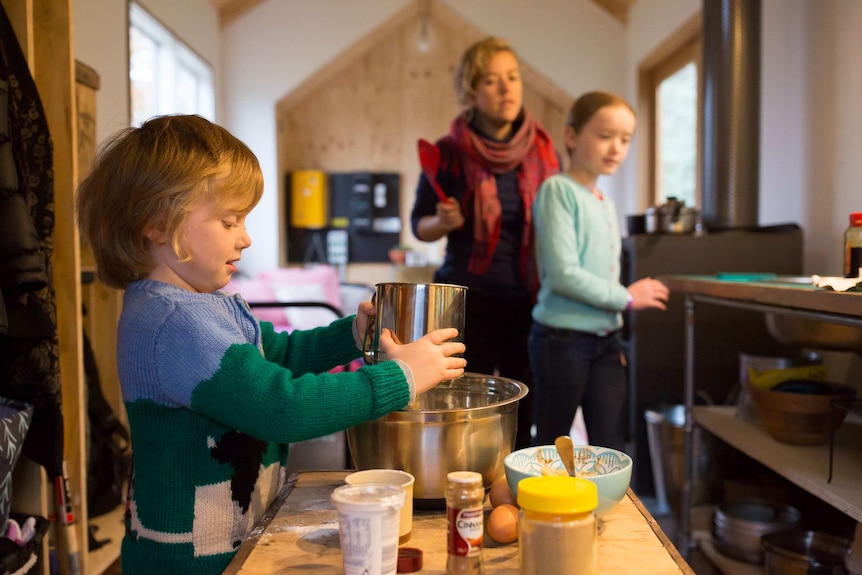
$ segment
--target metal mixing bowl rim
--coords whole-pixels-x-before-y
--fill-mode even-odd
[[[497,381],[515,384],[519,390],[516,395],[491,404],[471,407],[460,407],[456,409],[430,409],[414,410],[404,409],[392,412],[380,419],[386,420],[409,419],[409,414],[435,415],[440,416],[443,421],[448,414],[459,418],[465,414],[475,415],[487,410],[497,410],[502,407],[515,403],[527,395],[529,391],[528,387],[523,382],[510,378],[467,372],[457,378],[441,383],[430,391],[442,389],[467,379],[481,379],[485,383],[491,385]]]
[[[448,287],[461,288],[465,290],[470,289],[466,286],[452,283],[428,282],[414,282],[394,281],[389,282],[380,282],[375,284],[375,287],[382,286],[409,286],[418,287],[427,286]]]

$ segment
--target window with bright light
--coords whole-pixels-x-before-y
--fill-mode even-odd
[[[702,33],[699,19],[693,19],[642,65],[639,81],[641,85],[641,109],[647,112],[643,122],[646,127],[647,141],[640,141],[646,167],[647,205],[662,205],[671,197],[684,201],[686,206],[697,207],[700,203],[700,86]]]
[[[671,197],[684,201],[687,206],[696,206],[697,174],[697,165],[698,85],[697,68],[694,62],[690,62],[659,83],[657,91],[657,104],[656,108],[657,120],[657,199],[660,203]]]
[[[136,126],[152,116],[177,113],[197,114],[214,121],[215,100],[212,69],[208,64],[136,2],[130,2],[129,16],[130,80],[132,125]]]

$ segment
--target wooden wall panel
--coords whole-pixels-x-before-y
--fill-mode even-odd
[[[76,520],[74,525],[60,530],[58,558],[65,573],[74,571],[67,561],[80,561],[86,570],[86,548],[82,552],[79,541],[86,545],[87,514],[86,510],[85,421],[82,345],[80,242],[74,216],[74,192],[77,181],[77,144],[75,106],[75,79],[72,40],[72,15],[71,0],[35,0],[33,4],[34,41],[35,53],[33,74],[43,103],[54,147],[54,192],[55,214],[53,265],[63,403],[65,445],[64,453],[70,488],[70,496]]]
[[[109,287],[94,277],[92,282],[84,283],[82,287],[82,297],[85,314],[83,319],[84,331],[89,339],[98,370],[103,394],[121,421],[128,423],[120,391],[116,352],[116,335],[122,304],[122,291]],[[78,60],[76,64],[76,107],[77,121],[78,181],[82,181],[90,172],[97,151],[96,132],[96,94],[100,86],[100,78],[97,71]],[[81,245],[81,266],[83,271],[95,274],[95,261],[90,246]]]
[[[412,235],[407,224],[420,172],[416,148],[418,137],[434,141],[447,133],[451,122],[460,110],[454,91],[453,71],[462,53],[470,44],[486,35],[439,1],[431,0],[430,11],[434,41],[429,52],[420,52],[417,45],[420,14],[418,5],[409,5],[327,65],[277,104],[280,216],[283,223],[285,208],[285,174],[294,169],[318,169],[326,171],[393,171],[401,174],[402,243],[417,246],[422,245]],[[521,65],[525,88],[525,105],[547,128],[562,155],[562,127],[572,98],[522,60]],[[286,266],[286,246],[282,245],[280,262]]]

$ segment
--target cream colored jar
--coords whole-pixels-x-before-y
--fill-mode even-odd
[[[597,523],[595,511],[598,505],[598,497],[596,485],[587,479],[562,476],[529,477],[519,482],[517,500],[520,507],[519,527],[519,550],[522,575],[597,575]]]

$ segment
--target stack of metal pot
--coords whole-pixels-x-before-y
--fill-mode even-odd
[[[648,208],[645,213],[645,232],[650,233],[669,233],[680,234],[691,233],[695,231],[699,220],[699,213],[696,208],[685,206],[685,201],[669,196],[665,204]]]

